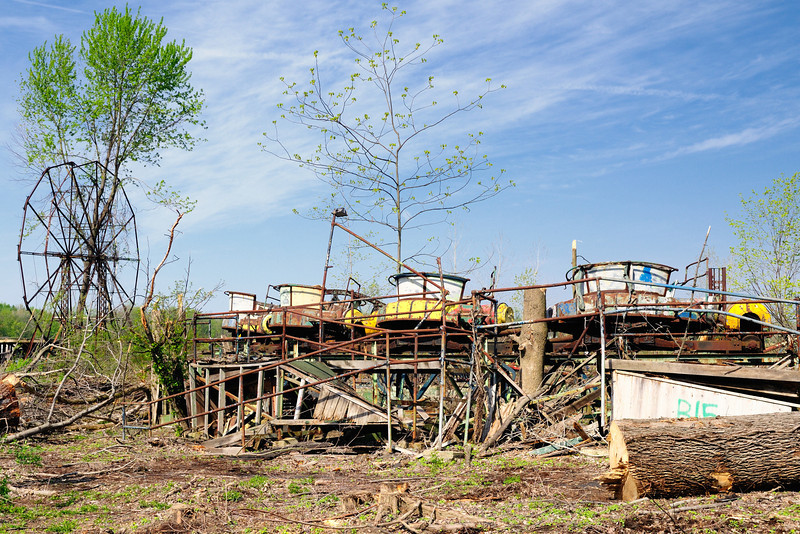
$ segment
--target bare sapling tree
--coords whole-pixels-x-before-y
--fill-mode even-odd
[[[212,297],[216,288],[209,291],[191,289],[189,279],[189,268],[184,279],[176,282],[169,293],[161,294],[156,291],[156,282],[164,267],[175,260],[170,256],[177,233],[177,228],[184,216],[192,211],[196,207],[196,202],[171,191],[162,181],[156,189],[158,196],[157,202],[173,211],[175,215],[175,219],[167,235],[167,242],[164,254],[160,261],[149,276],[143,302],[140,308],[139,324],[134,331],[135,349],[144,355],[151,364],[154,373],[168,395],[180,393],[185,389],[186,353],[188,338],[187,314],[199,308]],[[182,397],[176,397],[173,403],[180,413],[186,412]]]
[[[504,170],[495,171],[487,156],[479,151],[483,132],[463,134],[463,143],[448,144],[454,133],[447,128],[457,116],[481,108],[485,97],[496,90],[488,78],[484,87],[476,96],[464,100],[456,89],[446,95],[439,94],[434,83],[434,75],[425,70],[428,54],[445,42],[436,34],[428,42],[403,46],[393,30],[406,12],[384,5],[384,22],[373,21],[368,35],[361,35],[353,28],[338,32],[342,43],[354,57],[355,68],[341,89],[331,89],[316,51],[308,83],[303,85],[283,79],[290,102],[278,104],[281,122],[311,130],[319,141],[313,153],[301,154],[285,144],[278,130],[278,120],[273,121],[274,130],[264,134],[266,139],[262,146],[267,152],[311,170],[323,182],[331,188],[330,196],[310,214],[327,219],[331,206],[345,206],[350,220],[367,222],[387,230],[391,236],[385,244],[395,243],[397,265],[418,253],[406,252],[406,232],[446,221],[450,212],[492,198],[513,183],[502,180]],[[443,95],[447,103],[437,101]]]

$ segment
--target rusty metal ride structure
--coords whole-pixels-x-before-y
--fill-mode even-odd
[[[724,270],[708,269],[705,259],[707,287],[697,287],[697,277],[671,284],[670,276],[677,269],[648,262],[611,262],[570,268],[565,282],[521,287],[482,289],[463,294],[466,279],[441,273],[420,273],[411,269],[394,277],[397,293],[372,298],[353,288],[332,289],[321,286],[285,285],[270,287],[263,303],[252,294],[229,291],[230,309],[223,313],[199,314],[193,319],[195,333],[186,396],[191,427],[211,437],[245,432],[246,427],[265,425],[278,433],[294,429],[310,439],[330,431],[380,435],[391,448],[393,439],[420,440],[438,447],[456,439],[480,444],[508,413],[500,408],[525,395],[519,384],[519,349],[509,336],[527,324],[546,321],[549,331],[544,385],[538,392],[544,399],[572,393],[576,405],[598,420],[601,431],[607,425],[606,364],[609,359],[649,358],[688,361],[735,361],[742,364],[796,365],[798,329],[771,324],[767,305],[798,305],[797,301],[781,301],[726,292]],[[535,288],[572,293],[572,297],[549,308],[545,318],[514,320],[513,312],[501,302],[514,292]],[[572,377],[585,376],[578,387],[566,393]],[[378,249],[333,219],[332,224]],[[222,325],[223,335],[210,335],[214,324]]]
[[[72,322],[87,319],[94,323],[111,319],[118,313],[128,313],[133,303],[138,278],[139,252],[135,217],[121,180],[99,162],[79,164],[68,162],[45,169],[25,202],[21,232],[17,250],[22,279],[24,303],[34,319],[42,336],[49,339],[57,334],[56,323],[63,328]]]

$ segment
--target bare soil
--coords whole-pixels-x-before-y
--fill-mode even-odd
[[[774,491],[621,503],[594,479],[607,469],[606,458],[576,454],[551,458],[534,457],[528,450],[515,450],[469,461],[444,454],[423,459],[377,451],[371,454],[347,455],[290,453],[276,458],[213,456],[198,444],[163,434],[156,437],[141,435],[123,442],[116,431],[111,435],[102,432],[65,434],[23,444],[0,445],[0,532],[173,533],[204,532],[297,533],[360,532],[703,532],[800,532],[800,495],[777,487]],[[418,506],[405,511],[387,506],[383,494],[396,494]]]

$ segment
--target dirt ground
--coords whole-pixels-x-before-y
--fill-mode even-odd
[[[397,453],[388,456],[380,451],[360,455],[290,453],[274,458],[212,456],[196,443],[164,434],[155,437],[142,435],[122,441],[117,431],[62,435],[20,444],[0,445],[0,532],[165,533],[212,532],[272,533],[497,532],[776,532],[800,532],[800,494],[777,489],[767,492],[621,503],[594,479],[606,469],[606,458],[575,454],[550,458],[535,457],[527,450],[510,451],[484,458],[450,458],[449,453],[420,459]]]

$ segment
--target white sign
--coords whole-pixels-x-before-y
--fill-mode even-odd
[[[641,419],[707,417],[739,415],[751,415],[791,411],[793,404],[736,393],[709,387],[622,371],[614,371],[612,377],[612,418],[617,419]]]

